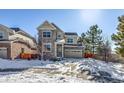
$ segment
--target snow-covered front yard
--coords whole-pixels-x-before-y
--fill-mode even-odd
[[[54,83],[73,82],[77,83],[80,82],[80,83],[83,82],[124,82],[124,65],[119,63],[111,63],[113,62],[106,63],[102,61],[91,59],[73,59],[69,58],[71,59],[65,59],[61,61],[55,61],[57,62],[38,60],[29,60],[31,61],[25,60],[17,60],[11,61],[13,60],[8,60],[0,59],[0,82],[33,82]]]

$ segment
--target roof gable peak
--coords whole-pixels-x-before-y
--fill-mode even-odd
[[[50,30],[55,30],[56,29],[49,21],[45,20],[40,26],[39,25],[37,29],[40,30],[47,30],[45,29]]]

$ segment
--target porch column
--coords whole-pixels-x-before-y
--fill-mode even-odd
[[[62,44],[62,57],[64,57],[64,44]]]
[[[57,57],[57,52],[56,54],[57,51],[56,47],[57,49],[57,44],[55,42],[55,57]]]
[[[44,47],[42,42],[42,44],[41,47],[42,45],[41,50],[41,58],[44,59],[43,57]]]

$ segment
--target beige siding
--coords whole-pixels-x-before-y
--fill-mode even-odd
[[[57,29],[57,39],[62,40],[60,39],[64,39],[64,33],[62,31],[58,31]],[[59,36],[60,36],[60,37],[59,38]]]
[[[0,29],[0,33],[4,34],[3,35],[3,38],[1,39],[8,39],[9,36],[7,31]]]
[[[67,45],[68,43],[67,41],[68,39],[69,38],[73,39],[73,43],[71,44],[77,44],[78,36],[74,35],[65,35],[65,39],[66,37],[65,41]]]

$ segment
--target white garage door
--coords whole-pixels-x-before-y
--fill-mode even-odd
[[[0,58],[7,58],[7,48],[0,48]]]
[[[74,58],[82,58],[82,50],[78,50],[68,49],[67,50],[65,49],[64,53],[65,57]]]

